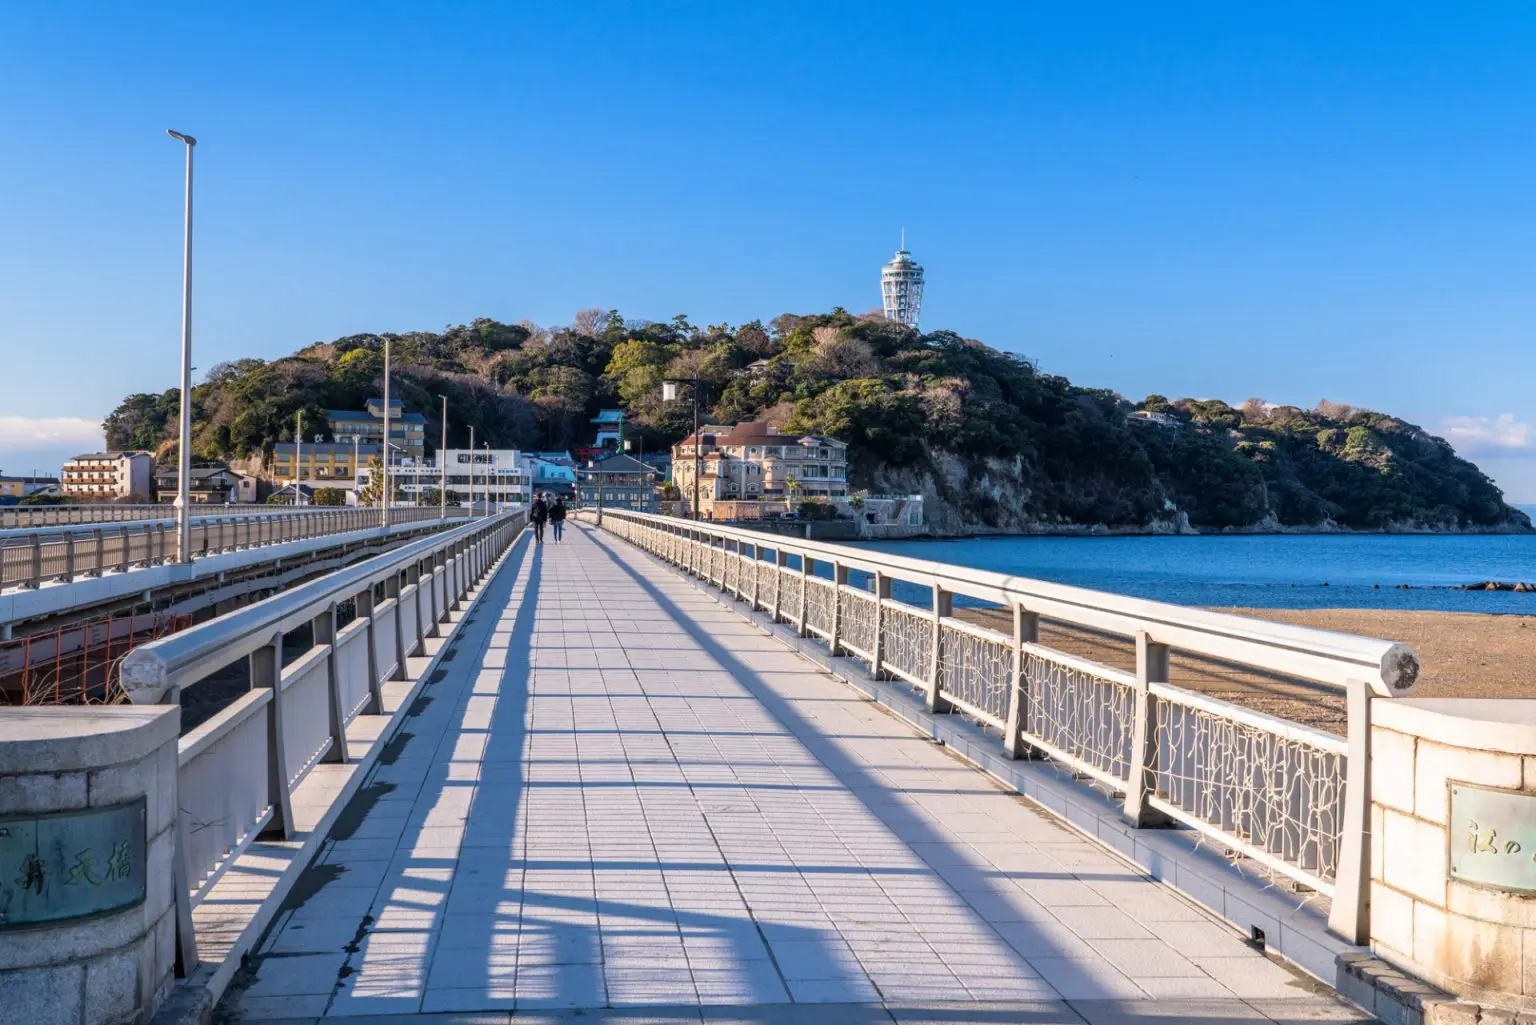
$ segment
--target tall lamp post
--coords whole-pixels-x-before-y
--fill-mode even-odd
[[[490,444],[487,440],[483,445],[487,458],[486,466],[487,470],[486,483],[487,490],[486,497],[486,517],[491,516],[492,490],[493,474],[499,484],[499,473],[496,473],[491,454]]]
[[[184,143],[186,159],[185,184],[183,299],[178,460],[178,493],[175,501],[177,538],[177,563],[190,562],[191,541],[189,512],[190,508],[191,361],[191,289],[192,253],[193,151],[197,141],[193,136],[167,129],[168,135]]]
[[[471,519],[475,518],[474,505],[474,455],[475,451],[474,442],[474,427],[472,424],[469,429],[468,498],[468,517]]]
[[[692,517],[696,523],[700,517],[700,505],[699,498],[701,466],[700,407],[701,380],[697,376],[687,379],[664,379],[663,384],[663,401],[676,401],[680,398],[679,391],[683,385],[689,385],[693,404],[693,444]]]
[[[386,335],[384,353],[383,426],[381,507],[381,527],[387,529],[390,522],[390,507],[392,495],[389,467],[390,463],[389,443],[390,439],[390,379],[391,345],[390,340]]]
[[[439,395],[442,402],[442,418],[441,443],[438,457],[440,465],[440,519],[446,519],[446,456],[448,436],[447,399],[446,395]]]

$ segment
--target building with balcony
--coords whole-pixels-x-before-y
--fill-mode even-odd
[[[61,473],[61,489],[66,498],[82,501],[108,501],[130,499],[149,502],[152,491],[153,456],[144,451],[109,451],[77,455],[64,464]]]
[[[847,443],[818,435],[785,435],[768,422],[756,421],[727,427],[702,427],[697,437],[690,436],[673,447],[672,477],[686,507],[691,507],[697,485],[701,517],[711,515],[715,502],[782,501],[787,503],[816,498],[834,500],[848,497]],[[696,446],[700,463],[699,482],[694,481],[694,462]]]
[[[378,459],[383,448],[377,443],[338,442],[324,443],[276,443],[273,450],[272,475],[278,483],[287,484],[296,480],[313,487],[328,487],[351,491],[356,487],[358,464],[365,468],[371,459]]]
[[[656,489],[658,475],[655,469],[627,455],[617,454],[603,459],[595,460],[577,471],[579,500],[583,507],[613,508],[641,512],[656,512],[658,508]]]
[[[362,444],[383,445],[384,401],[381,397],[368,400],[363,411],[331,410],[327,412],[327,424],[336,442],[350,445],[355,438]],[[405,458],[420,460],[425,459],[425,436],[427,421],[423,414],[404,411],[401,401],[391,399],[390,404],[390,441]]]
[[[253,476],[236,472],[224,466],[192,467],[190,474],[189,497],[193,504],[249,504],[257,501],[257,479]],[[163,504],[170,504],[177,498],[180,471],[174,465],[156,472],[154,476],[157,501]]]

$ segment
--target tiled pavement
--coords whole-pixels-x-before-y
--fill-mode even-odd
[[[806,662],[681,577],[621,542],[572,524],[563,545],[527,546],[509,558],[422,699],[218,1013],[231,1022],[383,1015],[377,1021],[917,1022],[1368,1021],[1101,848],[1062,827]]]

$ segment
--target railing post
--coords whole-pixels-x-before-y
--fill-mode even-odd
[[[95,557],[89,574],[99,578],[105,570],[105,555],[104,532],[100,527],[93,529]]]
[[[810,579],[814,572],[815,560],[809,556],[801,555],[801,589],[800,606],[797,612],[797,634],[801,637],[808,637],[808,620]]]
[[[1156,696],[1151,693],[1150,685],[1169,681],[1169,647],[1155,642],[1145,630],[1136,633],[1136,679],[1131,730],[1131,749],[1124,809],[1125,818],[1137,828],[1161,824],[1165,819],[1147,804],[1147,799],[1155,792],[1158,761]]]
[[[394,627],[395,653],[396,667],[390,678],[394,680],[403,680],[407,678],[403,615],[401,604],[401,573],[397,569],[386,581],[386,599],[393,599],[392,614]]]
[[[935,583],[932,587],[932,613],[931,654],[927,692],[927,707],[930,712],[939,713],[950,711],[950,704],[940,695],[943,632],[942,625],[943,619],[953,615],[953,595]]]
[[[120,526],[119,531],[121,543],[121,556],[119,570],[121,572],[127,572],[130,565],[130,539],[131,535],[127,526]]]
[[[34,589],[40,588],[42,580],[42,539],[40,533],[32,533],[31,538],[31,569],[30,578],[26,586]]]
[[[1038,642],[1039,630],[1039,617],[1016,602],[1012,605],[1013,615],[1012,675],[1003,743],[1006,756],[1011,759],[1021,758],[1026,751],[1022,738],[1028,694],[1025,674],[1026,660],[1024,644]]]
[[[882,665],[884,660],[885,642],[884,634],[886,622],[884,614],[884,603],[890,599],[892,578],[881,572],[877,572],[874,579],[875,610],[874,629],[874,637],[871,668],[872,675],[877,679],[883,679]]]
[[[65,582],[72,582],[75,577],[75,549],[76,543],[74,533],[65,531],[64,537],[65,549],[65,569],[63,578]]]
[[[755,612],[759,604],[761,567],[760,548],[755,542],[748,545],[751,555],[750,563],[752,568],[752,580],[749,605],[750,609]]]
[[[272,818],[266,829],[266,833],[279,833],[285,840],[293,836],[293,821],[290,790],[288,785],[282,692],[282,661],[283,633],[277,632],[270,643],[250,654],[251,687],[269,687],[273,693],[267,707],[268,798],[272,811]]]
[[[848,577],[848,568],[839,561],[834,561],[834,569],[832,593],[831,622],[829,643],[831,656],[835,657],[840,654],[841,624],[841,588],[846,585]]]
[[[772,611],[773,622],[778,623],[782,617],[783,571],[787,564],[789,555],[780,547],[775,547],[774,552],[774,591]]]
[[[1371,867],[1370,805],[1371,801],[1371,717],[1373,693],[1366,681],[1351,679],[1346,682],[1347,720],[1347,756],[1341,838],[1334,893],[1328,923],[1330,930],[1347,942],[1363,946],[1369,942],[1370,926],[1369,902]]]
[[[346,743],[345,728],[346,710],[343,705],[336,638],[337,607],[333,600],[324,612],[317,615],[312,622],[313,644],[327,646],[326,662],[331,748],[323,761],[345,763],[349,761]]]
[[[426,609],[424,605],[421,582],[422,580],[421,563],[418,559],[407,571],[409,582],[415,586],[415,595],[413,619],[416,639],[414,649],[419,654],[425,654],[425,647],[424,642],[426,635],[423,619]]]
[[[426,636],[435,637],[442,636],[440,627],[442,621],[439,611],[438,591],[441,583],[441,576],[439,571],[442,561],[442,550],[436,550],[430,554],[431,568],[428,578],[430,597],[430,606],[431,624]]]
[[[371,584],[354,598],[356,616],[366,619],[367,668],[367,680],[371,701],[371,714],[384,714],[383,699],[376,644],[374,588]]]

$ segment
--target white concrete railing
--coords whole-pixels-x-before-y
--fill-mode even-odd
[[[1418,659],[1402,644],[1256,620],[836,545],[637,513],[604,510],[600,526],[812,636],[825,639],[834,655],[852,655],[878,674],[903,680],[924,692],[930,711],[959,711],[1000,732],[1009,755],[1042,754],[1124,795],[1125,816],[1136,826],[1150,826],[1170,819],[1333,899],[1329,927],[1351,942],[1365,942],[1369,923],[1369,711],[1371,699],[1406,695],[1418,675]],[[1336,736],[1170,684],[1169,658],[1174,651],[1329,685],[1347,694],[1348,737]],[[1041,618],[1135,639],[1137,671],[1133,674],[1039,644]],[[954,618],[956,594],[1013,610],[1011,635]],[[933,596],[927,608],[891,598],[893,581],[925,588]],[[849,572],[867,574],[870,591],[849,585]]]
[[[0,509],[0,529],[9,529],[165,519],[174,519],[175,510],[170,504],[104,504],[83,503],[48,506],[13,506]],[[293,511],[292,507],[276,506],[262,504],[210,503],[193,506],[193,516],[270,514]]]
[[[80,577],[163,563],[176,558],[175,524],[169,519],[93,527],[55,527],[0,535],[0,590],[17,587],[36,588],[51,581],[68,582]],[[196,516],[190,524],[191,552],[193,559],[213,553],[253,548],[378,527],[381,510],[364,508],[290,509],[277,513],[268,510],[232,516]],[[438,508],[393,508],[389,516],[393,525],[438,520],[441,514]]]
[[[418,652],[522,529],[526,517],[520,512],[479,520],[409,544],[132,651],[122,662],[122,685],[135,704],[180,703],[180,694],[225,668],[249,661],[249,690],[179,740],[177,849],[173,865],[181,958],[188,971],[198,960],[191,912],[233,862],[260,834],[293,835],[292,795],[308,773],[322,761],[347,761],[345,728],[359,714],[383,714],[382,683],[405,678],[405,659]],[[307,625],[312,628],[312,647],[284,666],[283,636]]]

